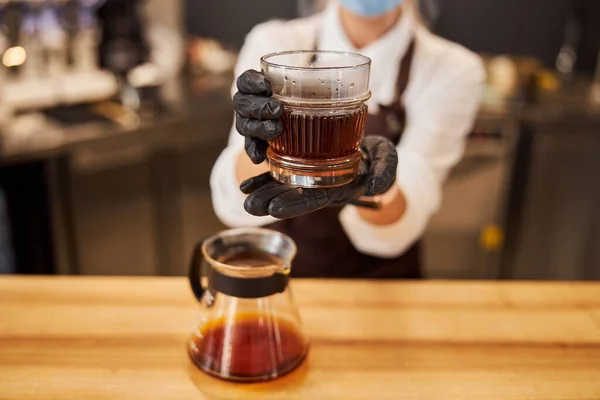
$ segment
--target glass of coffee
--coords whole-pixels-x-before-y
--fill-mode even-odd
[[[367,112],[366,101],[370,98],[369,79],[371,59],[358,54],[329,51],[290,51],[265,55],[261,59],[261,69],[271,84],[274,97],[283,103],[285,109],[282,121],[284,128],[282,134],[271,142],[267,154],[272,176],[280,182],[294,186],[308,188],[331,187],[347,184],[357,177],[361,158],[360,145],[363,138]]]

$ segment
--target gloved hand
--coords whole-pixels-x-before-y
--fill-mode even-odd
[[[236,130],[245,137],[245,151],[254,164],[261,164],[265,159],[269,141],[280,135],[283,129],[283,124],[279,121],[284,111],[283,105],[272,97],[271,85],[263,74],[254,70],[248,70],[239,76],[236,83],[238,91],[233,98],[233,103],[236,116]]]
[[[268,172],[245,181],[239,186],[242,192],[250,195],[245,199],[244,207],[247,212],[256,216],[264,216],[269,215],[281,219],[292,218],[307,214],[329,206],[341,206],[357,199],[362,196],[373,196],[385,193],[395,181],[396,170],[398,162],[397,152],[392,142],[382,136],[366,136],[363,141],[361,148],[364,156],[360,166],[360,175],[352,182],[346,185],[338,187],[321,189],[309,189],[295,188],[275,181]]]

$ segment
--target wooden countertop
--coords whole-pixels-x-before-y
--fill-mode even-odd
[[[306,332],[312,341],[309,358],[299,370],[272,383],[249,385],[233,385],[207,377],[192,366],[185,351],[186,342],[196,323],[197,308],[184,278],[0,277],[0,399],[22,400],[35,399],[165,399],[174,400],[214,398],[241,399],[405,399],[600,400],[600,283],[535,283],[389,282],[302,280],[292,281],[295,299],[301,311]]]

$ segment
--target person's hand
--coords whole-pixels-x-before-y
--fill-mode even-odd
[[[254,164],[261,164],[265,159],[269,141],[280,135],[283,129],[282,123],[279,121],[284,111],[283,105],[272,97],[271,85],[263,74],[254,70],[248,70],[239,76],[236,83],[238,91],[233,98],[233,103],[236,116],[236,130],[245,137],[245,151]]]
[[[249,195],[244,202],[244,207],[247,212],[256,216],[264,216],[269,215],[281,219],[293,218],[310,213],[329,206],[341,206],[357,199],[362,196],[375,196],[385,193],[395,181],[396,170],[398,162],[397,152],[392,142],[382,136],[366,136],[363,141],[361,148],[364,157],[361,163],[361,172],[357,179],[346,185],[338,187],[322,189],[309,189],[295,188],[275,181],[268,172],[244,181],[240,186],[242,192]]]

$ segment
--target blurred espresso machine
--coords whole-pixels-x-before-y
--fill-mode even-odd
[[[145,12],[146,0],[0,0],[0,98],[15,111],[44,109],[57,106],[96,102],[115,97],[122,103],[135,106],[138,92],[141,87],[156,85],[161,73],[166,72],[152,63],[153,48],[148,39],[150,32]]]
[[[84,244],[101,242],[87,237],[86,216],[102,215],[96,202],[88,208],[86,193],[90,187],[100,187],[104,170],[117,169],[139,153],[111,140],[125,136],[114,132],[153,126],[154,117],[161,116],[166,108],[156,106],[168,102],[165,87],[176,85],[184,56],[178,0],[0,0],[0,261],[7,259],[6,246],[14,249],[14,263],[7,267],[0,262],[0,272],[35,273],[65,272],[76,261],[73,237],[78,236]],[[95,252],[77,248],[82,254],[96,256]],[[3,201],[10,217],[3,219]],[[138,188],[136,180],[126,186]],[[108,189],[107,196],[98,201],[113,198]],[[8,226],[8,235],[3,234],[3,225]]]

